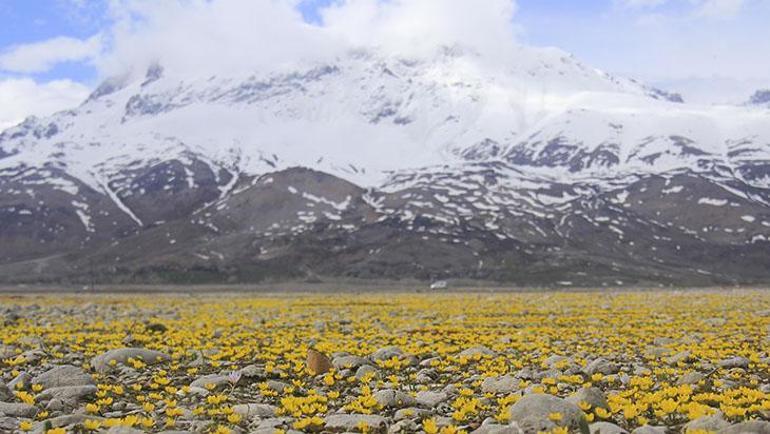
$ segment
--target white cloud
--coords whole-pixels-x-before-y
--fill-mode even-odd
[[[80,61],[92,59],[98,54],[101,48],[101,39],[97,35],[86,40],[82,40],[69,37],[59,37],[39,42],[14,46],[0,53],[0,70],[18,73],[35,73],[48,71],[54,66],[59,63],[71,61]]]
[[[89,88],[81,84],[68,80],[58,80],[45,83],[38,83],[31,79],[0,79],[0,131],[19,123],[30,114],[41,116],[49,115],[58,111],[74,107],[86,99],[89,93]]]
[[[703,16],[715,18],[732,18],[738,15],[745,5],[746,1],[744,0],[704,0],[700,5],[698,13]]]
[[[332,33],[340,35],[352,44],[381,47],[391,51],[408,54],[428,51],[440,46],[462,45],[486,54],[500,55],[514,43],[513,19],[515,4],[509,0],[466,1],[462,0],[393,0],[386,2],[375,0],[349,0],[322,10],[323,23]]]
[[[690,14],[697,17],[722,18],[733,18],[739,14],[747,4],[747,0],[614,0],[615,3],[626,7],[642,9],[653,9],[669,4],[682,3],[691,8]]]
[[[511,20],[515,9],[513,0],[341,0],[321,9],[322,23],[316,26],[305,22],[296,7],[297,0],[191,0],[187,2],[139,0],[113,0],[111,11],[116,24],[111,31],[112,51],[100,60],[99,65],[108,76],[131,68],[140,73],[148,63],[159,61],[168,69],[206,74],[220,71],[251,70],[267,67],[273,69],[298,62],[333,56],[352,47],[376,47],[394,52],[407,54],[457,43],[482,51],[501,53],[513,41],[514,32]]]

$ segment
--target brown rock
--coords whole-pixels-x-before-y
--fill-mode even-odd
[[[330,371],[333,367],[331,360],[324,354],[313,349],[308,349],[306,364],[309,371],[314,375],[320,375]]]

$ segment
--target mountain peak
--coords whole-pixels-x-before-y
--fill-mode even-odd
[[[748,104],[756,106],[766,106],[770,107],[770,89],[762,89],[756,91],[749,100]]]

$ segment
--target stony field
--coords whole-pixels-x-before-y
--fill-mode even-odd
[[[0,296],[0,339],[0,432],[74,433],[103,432],[287,433],[291,432],[560,433],[770,432],[770,293],[757,291],[687,292],[463,294],[400,294],[256,296],[241,295],[193,296]]]

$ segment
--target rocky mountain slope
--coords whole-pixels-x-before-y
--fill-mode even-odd
[[[372,278],[469,278],[541,285],[704,284],[767,282],[770,278],[770,112],[760,107],[703,107],[685,104],[674,94],[594,70],[558,50],[521,47],[514,65],[490,68],[475,54],[452,47],[425,58],[399,58],[361,49],[327,62],[241,76],[188,77],[173,74],[153,65],[141,79],[115,78],[103,83],[83,105],[42,120],[33,118],[0,134],[0,279],[7,281],[247,281],[341,277]]]

